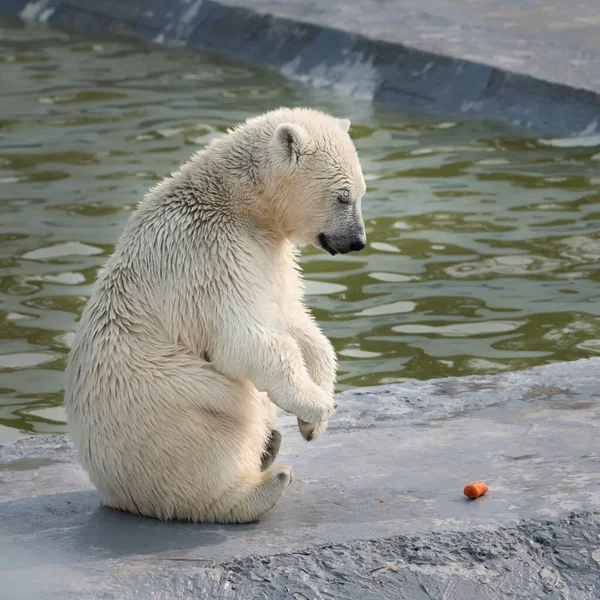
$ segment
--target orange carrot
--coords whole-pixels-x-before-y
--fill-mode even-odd
[[[483,482],[474,482],[464,487],[464,495],[472,499],[475,499],[486,494],[488,491],[488,486]]]

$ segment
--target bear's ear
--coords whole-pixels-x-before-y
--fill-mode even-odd
[[[338,122],[340,126],[344,132],[348,133],[351,123],[352,122],[348,119],[338,119]]]
[[[307,134],[303,128],[297,125],[289,123],[281,123],[276,129],[272,141],[272,146],[277,157],[285,163],[291,166],[297,165],[305,149]]]

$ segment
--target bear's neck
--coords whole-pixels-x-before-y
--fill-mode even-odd
[[[287,223],[287,215],[278,209],[283,205],[274,195],[280,192],[279,185],[270,195],[258,171],[259,161],[256,148],[246,145],[242,151],[231,144],[211,144],[204,150],[194,155],[190,161],[180,172],[183,180],[197,200],[200,210],[217,211],[222,215],[228,215],[237,222],[244,223],[270,245],[289,244],[293,223]]]

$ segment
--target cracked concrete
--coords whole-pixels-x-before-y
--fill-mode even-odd
[[[365,100],[379,106],[413,109],[438,115],[492,119],[544,134],[591,136],[600,132],[600,14],[597,0],[588,0],[567,4],[560,0],[452,0],[423,0],[418,3],[401,0],[363,0],[322,2],[315,0],[85,0],[4,0],[0,10],[57,27],[125,35],[155,42],[183,44],[191,48],[217,52],[253,64],[275,68],[288,77],[309,83],[338,95]]]
[[[78,465],[67,436],[28,437],[0,445],[0,587],[6,600],[61,598],[255,598],[308,600],[364,598],[460,600],[474,598],[541,598],[591,600],[600,598],[600,359],[588,359],[500,375],[436,380],[346,392],[338,396],[340,406],[326,436],[310,445],[301,439],[292,417],[281,417],[283,444],[280,460],[292,463],[296,477],[287,495],[261,522],[243,526],[210,526],[160,522],[100,508],[97,495]],[[491,491],[474,502],[462,497],[462,487],[473,480],[485,480]]]

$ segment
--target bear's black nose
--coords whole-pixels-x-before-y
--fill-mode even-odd
[[[353,240],[350,246],[350,251],[360,251],[364,249],[366,245],[366,240],[362,238],[358,238],[360,239]]]

